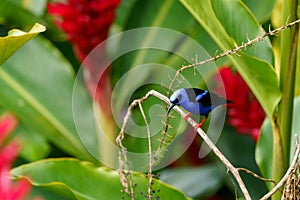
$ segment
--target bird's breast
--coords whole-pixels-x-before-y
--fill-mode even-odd
[[[188,102],[185,103],[181,105],[185,110],[188,110],[186,111],[190,112],[194,114],[200,114],[200,107],[198,103]]]

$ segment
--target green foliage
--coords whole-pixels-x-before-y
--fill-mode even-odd
[[[69,64],[53,46],[46,40],[40,37],[33,40],[17,52],[13,57],[3,64],[0,70],[0,87],[1,103],[8,109],[17,115],[24,124],[42,136],[47,138],[69,153],[84,159],[93,160],[93,159],[81,143],[77,135],[72,113],[72,94],[74,78],[74,73]]]
[[[42,161],[36,162],[18,167],[11,171],[15,178],[28,177],[29,181],[36,186],[48,189],[55,192],[68,199],[78,199],[82,200],[101,199],[105,200],[118,199],[130,199],[130,197],[124,192],[120,182],[118,172],[104,167],[97,168],[93,164],[86,162],[81,162],[75,159],[48,159]],[[155,193],[152,195],[161,199],[189,199],[183,193],[172,187],[158,180],[154,180],[152,189]],[[135,199],[145,199],[148,184],[148,180],[143,174],[133,173],[132,176],[133,180],[136,185],[134,188],[135,192]]]
[[[263,23],[269,20],[274,10],[273,9],[275,5],[276,1],[272,0],[267,0],[263,1],[257,0],[247,0],[243,1],[245,4],[251,11],[256,18],[260,23]]]
[[[22,143],[24,144],[20,153],[21,157],[22,157],[29,161],[34,161],[39,160],[45,158],[50,154],[51,148],[49,142],[46,137],[43,136],[45,135],[39,134],[28,127],[23,125],[19,125],[16,131],[16,136],[21,139]]]
[[[0,56],[0,64],[1,64],[6,60],[22,46],[31,39],[39,33],[43,32],[46,30],[44,26],[39,24],[36,24],[28,33],[15,29],[9,31],[8,36],[0,38],[0,52],[2,52]]]
[[[256,153],[255,151],[256,160],[261,170],[262,176],[268,178],[272,178],[272,160],[269,158],[272,157],[273,147],[273,143],[272,126],[270,122],[271,121],[267,119],[263,124],[260,137],[256,147]],[[293,117],[292,125],[293,123],[292,129],[292,133],[293,133],[291,140],[290,160],[289,163],[292,161],[294,153],[295,135],[293,134],[296,134],[300,133],[300,127],[299,120],[300,114],[299,116],[300,108],[300,98],[299,96],[295,98],[293,108],[294,106],[293,114],[292,119]],[[270,188],[274,185],[268,184],[269,188]]]

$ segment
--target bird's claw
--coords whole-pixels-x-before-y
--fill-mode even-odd
[[[201,123],[197,124],[195,127],[194,125],[194,130],[197,131],[197,129],[202,127],[203,123]]]
[[[205,117],[200,123],[195,126],[194,127],[195,132],[197,129],[202,127],[202,126],[206,120],[208,118]]]
[[[184,118],[184,121],[188,121],[186,120],[190,117],[191,113],[190,112],[188,113],[187,114]]]

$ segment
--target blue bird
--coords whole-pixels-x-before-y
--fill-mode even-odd
[[[233,102],[222,97],[214,93],[204,90],[197,88],[184,88],[176,90],[171,96],[170,99],[170,103],[172,104],[168,109],[167,114],[170,114],[169,113],[174,106],[179,105],[177,106],[182,106],[188,113],[184,118],[185,122],[187,119],[191,114],[191,113],[204,116],[204,119],[194,128],[196,129],[200,127],[201,127],[208,117],[209,113],[214,109],[220,105],[231,103],[233,103]]]

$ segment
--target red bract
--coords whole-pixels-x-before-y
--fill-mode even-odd
[[[52,15],[57,16],[55,21],[59,27],[61,27],[67,35],[69,40],[72,42],[81,61],[90,53],[90,51],[107,38],[109,28],[113,21],[115,16],[115,10],[118,5],[120,0],[69,0],[65,3],[52,3],[48,4],[48,12]]]
[[[21,200],[25,198],[31,189],[31,185],[27,180],[23,179],[19,181],[15,184],[11,181],[9,173],[12,164],[17,156],[19,152],[20,146],[19,142],[15,139],[6,145],[4,147],[3,142],[14,128],[16,127],[17,123],[16,119],[12,115],[8,114],[5,114],[0,117],[0,199],[7,200]]]
[[[81,61],[85,60],[85,78],[87,87],[91,94],[99,103],[105,114],[109,115],[111,114],[110,107],[111,109],[110,103],[111,87],[109,77],[109,73],[103,73],[106,69],[108,65],[107,56],[105,48],[96,48],[97,52],[92,53],[97,56],[88,55],[95,47],[107,38],[110,25],[111,25],[115,17],[115,11],[120,1],[121,0],[67,0],[66,3],[52,3],[48,4],[48,12],[52,15],[56,16],[56,24],[63,29],[67,36],[74,46],[75,52],[80,60]]]
[[[226,98],[233,101],[234,103],[228,105],[228,123],[234,127],[237,132],[244,134],[249,134],[256,142],[260,132],[260,128],[265,118],[265,114],[261,106],[245,82],[242,78],[237,72],[233,72],[229,67],[224,67],[219,70],[220,76],[216,76],[216,80],[221,83],[223,81],[225,89],[226,94]],[[220,88],[216,91],[220,93]],[[222,80],[219,80],[221,76]]]

